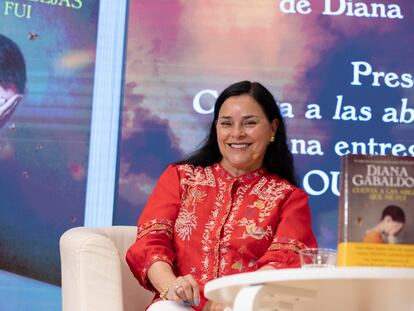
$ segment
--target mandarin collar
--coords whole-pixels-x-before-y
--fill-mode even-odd
[[[220,162],[213,164],[214,171],[216,171],[220,177],[227,181],[231,182],[235,182],[244,183],[249,182],[254,179],[261,177],[265,174],[266,170],[262,167],[250,172],[246,173],[243,175],[236,177],[233,176],[227,171],[225,169],[221,164]]]

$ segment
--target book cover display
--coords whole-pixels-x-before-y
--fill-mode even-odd
[[[59,286],[60,279],[59,238],[63,232],[72,227],[83,225],[86,190],[86,181],[92,106],[99,4],[99,0],[37,1],[0,1],[1,68],[0,92],[0,108],[0,270]],[[13,96],[18,96],[19,102],[12,103]],[[2,63],[7,54],[7,62]],[[19,53],[22,57],[16,58]]]
[[[339,207],[339,223],[338,266],[378,266],[401,267],[414,267],[414,157],[356,155],[348,155],[342,158],[341,187],[341,193]]]

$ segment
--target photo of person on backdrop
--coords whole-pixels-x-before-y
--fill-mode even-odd
[[[0,280],[7,283],[13,283],[15,279],[24,278],[24,284],[42,283],[42,290],[60,291],[61,278],[58,238],[69,228],[84,224],[89,148],[91,141],[91,119],[94,94],[97,32],[100,1],[89,1],[76,10],[63,5],[53,5],[39,2],[22,5],[16,2],[15,9],[20,10],[31,8],[31,18],[17,17],[13,14],[1,16],[0,31],[0,202],[2,213],[0,219]],[[22,309],[45,310],[43,299],[39,298],[40,306],[34,299],[21,297],[33,297],[35,291],[25,290],[23,296],[21,288],[16,287],[0,304],[0,310],[13,310],[23,305]],[[57,297],[47,295],[49,309],[60,310],[60,302]],[[50,27],[50,16],[53,16],[53,27]]]
[[[366,231],[366,232],[363,238],[363,242],[370,243],[383,243],[396,244],[401,242],[398,238],[398,236],[401,232],[405,224],[405,214],[402,208],[396,205],[387,205],[382,212],[381,221],[374,227]]]
[[[22,99],[25,91],[26,81],[26,68],[24,56],[16,43],[4,35],[0,34],[0,127],[4,125],[16,108]]]
[[[241,81],[229,86],[220,94],[215,103],[213,119],[208,136],[200,148],[182,161],[169,165],[159,179],[138,221],[137,239],[127,252],[126,259],[132,272],[142,286],[154,292],[155,296],[149,310],[225,310],[226,306],[206,299],[203,294],[204,285],[212,279],[237,273],[269,269],[291,268],[300,266],[298,250],[318,246],[311,227],[311,218],[307,194],[297,186],[292,155],[288,147],[284,120],[273,96],[263,85],[257,82]]]

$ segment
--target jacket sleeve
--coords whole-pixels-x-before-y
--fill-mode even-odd
[[[262,257],[258,259],[258,268],[268,265],[278,269],[300,267],[300,261],[298,253],[300,249],[317,247],[317,243],[312,230],[310,209],[308,203],[308,196],[303,190],[296,188],[281,205],[281,212],[279,220],[273,240],[269,247]]]
[[[147,277],[148,268],[155,262],[160,261],[164,261],[172,266],[175,256],[172,242],[174,224],[178,214],[180,203],[180,188],[178,171],[175,166],[170,165],[164,172],[159,179],[138,221],[137,238],[135,242],[128,250],[126,256],[126,260],[132,272],[142,286],[150,290],[156,292]]]

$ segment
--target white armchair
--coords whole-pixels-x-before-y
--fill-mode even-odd
[[[125,255],[128,248],[136,239],[136,226],[113,226],[100,228],[84,227],[78,227],[70,229],[63,234],[60,239],[60,247],[62,279],[62,311],[143,311],[153,297],[152,293],[141,287],[130,271],[125,260]]]

